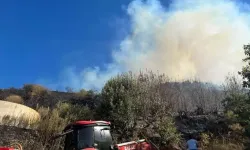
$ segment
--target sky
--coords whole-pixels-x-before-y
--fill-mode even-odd
[[[79,68],[91,67],[95,65],[101,65],[105,62],[108,62],[110,58],[109,54],[115,41],[119,36],[118,30],[116,25],[118,17],[125,15],[121,6],[128,4],[129,0],[99,1],[94,0],[88,1],[82,0],[68,1],[64,0],[56,1],[46,0],[42,1],[24,0],[26,1],[13,0],[0,2],[0,55],[1,71],[0,88],[15,87],[21,87],[26,83],[40,82],[37,80],[50,80],[47,82],[56,82],[65,66],[72,66]]]
[[[0,2],[0,61],[1,67],[0,88],[21,87],[25,84],[30,83],[41,84],[53,90],[64,90],[67,86],[76,90],[83,89],[101,89],[107,80],[119,73],[132,70],[136,72],[141,69],[150,69],[164,73],[175,79],[185,79],[197,77],[204,81],[219,83],[223,81],[224,76],[229,72],[239,71],[242,66],[243,51],[242,46],[250,41],[250,28],[249,5],[244,1],[235,1],[223,0],[219,1],[209,0],[189,0],[184,2],[179,0],[170,1],[166,0],[150,0],[146,1],[134,0],[90,1],[80,0],[69,1],[63,0],[26,1],[10,0]]]

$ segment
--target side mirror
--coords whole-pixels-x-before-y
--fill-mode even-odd
[[[110,145],[110,150],[114,150],[114,146],[112,145]]]
[[[95,142],[93,146],[95,147],[93,148],[95,148],[99,147],[98,146],[97,142],[96,144]]]

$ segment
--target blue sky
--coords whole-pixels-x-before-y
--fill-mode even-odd
[[[78,90],[82,88],[101,88],[109,78],[122,71],[148,69],[165,73],[171,77],[189,78],[196,74],[202,81],[213,81],[217,83],[223,81],[226,74],[232,71],[239,71],[242,66],[242,45],[250,40],[249,34],[244,34],[250,32],[250,5],[237,0],[232,3],[230,0],[218,1],[206,0],[202,1],[184,2],[180,0],[173,1],[171,7],[167,7],[169,0],[149,0],[145,3],[140,3],[140,0],[76,0],[72,1],[60,0],[45,0],[41,1],[27,0],[23,1],[13,0],[0,1],[0,62],[1,66],[0,77],[0,88],[21,87],[27,83],[38,83],[50,88],[62,90],[68,86]],[[222,36],[217,40],[216,36],[211,38],[210,29],[217,29],[216,34]],[[190,52],[188,48],[192,42],[201,44],[195,45]],[[201,54],[206,55],[205,59],[199,59]],[[236,49],[235,54],[231,54],[230,49]],[[209,51],[202,51],[206,45]],[[179,47],[174,44],[182,42]],[[220,54],[224,56],[216,59]],[[219,40],[223,42],[216,45]],[[213,44],[203,45],[210,42]],[[193,57],[188,59],[187,55]]]
[[[22,1],[16,0],[0,1],[0,58],[1,69],[0,88],[15,87],[20,87],[25,83],[34,83],[41,79],[49,80],[56,82],[62,70],[67,66],[73,66],[78,68],[91,67],[96,65],[100,66],[110,60],[110,53],[117,40],[122,37],[122,33],[116,28],[123,22],[119,18],[125,17],[125,13],[123,9],[123,5],[127,6],[130,0],[114,0],[110,1],[98,0],[76,0],[72,1],[60,0],[46,0],[40,1],[28,0]]]

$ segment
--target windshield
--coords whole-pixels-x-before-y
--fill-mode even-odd
[[[108,126],[95,126],[94,129],[94,142],[96,143],[99,150],[110,150],[110,146],[112,145],[112,139],[110,131],[110,127]]]
[[[93,147],[94,142],[93,141],[93,127],[85,127],[81,129],[78,132],[78,147],[81,149],[86,148]]]

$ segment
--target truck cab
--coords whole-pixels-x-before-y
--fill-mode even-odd
[[[64,134],[65,132],[66,134],[64,145],[64,150],[93,150],[97,149],[102,150],[108,150],[112,149],[112,137],[110,131],[110,122],[102,121],[78,121],[68,125],[64,130]]]

